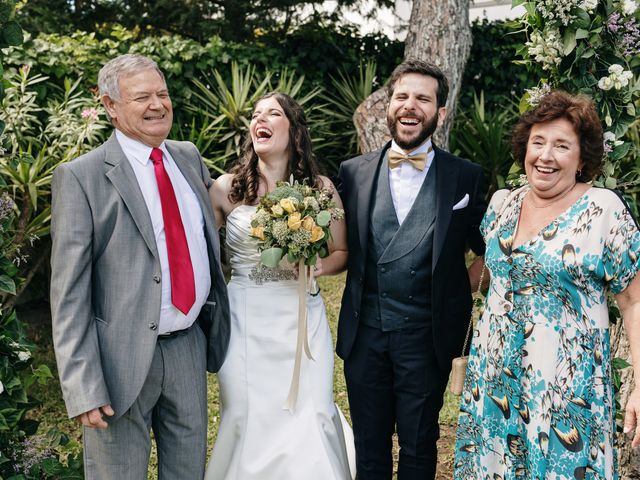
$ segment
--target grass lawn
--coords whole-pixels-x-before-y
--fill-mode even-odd
[[[36,357],[36,364],[44,363],[50,366],[56,378],[47,385],[35,387],[35,394],[42,401],[42,405],[33,411],[31,417],[41,420],[41,431],[45,431],[54,426],[69,435],[74,441],[72,449],[80,450],[81,433],[80,428],[76,423],[68,419],[64,407],[55,369],[55,360],[52,347],[49,313],[45,304],[23,306],[19,311],[20,318],[29,324],[31,337],[39,348]],[[452,471],[454,439],[458,410],[458,399],[447,392],[445,399],[445,404],[440,416],[441,432],[441,439],[439,443],[439,459],[438,480],[452,479]],[[337,320],[345,275],[319,279],[327,309],[331,330],[335,341]],[[219,419],[218,387],[215,375],[209,375],[209,446],[213,445]],[[348,419],[350,418],[342,361],[336,355],[335,359],[334,384],[335,400]],[[155,451],[153,451],[149,479],[156,479],[155,462]]]

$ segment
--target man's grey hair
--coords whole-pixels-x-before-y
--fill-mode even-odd
[[[121,99],[120,94],[119,82],[121,78],[136,74],[146,70],[155,70],[161,77],[164,81],[164,76],[162,72],[155,61],[145,56],[134,54],[123,54],[111,60],[100,69],[98,76],[98,85],[101,97],[107,95],[112,99],[118,101]]]

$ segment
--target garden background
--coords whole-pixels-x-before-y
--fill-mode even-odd
[[[0,226],[0,479],[82,478],[80,428],[66,418],[55,371],[48,309],[49,261],[50,180],[55,167],[99,145],[112,131],[95,94],[97,72],[106,61],[122,53],[139,53],[155,59],[165,73],[176,113],[171,138],[190,140],[198,146],[213,177],[226,170],[237,157],[255,99],[272,89],[288,92],[305,106],[318,160],[326,174],[334,177],[341,162],[359,153],[359,138],[352,119],[357,107],[379,88],[407,52],[405,43],[376,34],[360,36],[357,26],[342,22],[341,8],[358,6],[358,0],[341,0],[333,12],[314,10],[314,1],[134,1],[0,0],[1,85]],[[601,113],[607,133],[607,159],[597,184],[623,190],[637,218],[640,183],[638,109],[640,94],[638,74],[640,42],[640,11],[631,0],[514,0],[514,4],[524,4],[528,13],[518,22],[478,21],[469,26],[473,41],[460,83],[460,93],[448,141],[448,149],[481,165],[485,171],[487,199],[495,189],[522,181],[510,155],[509,135],[516,118],[550,85],[593,96]],[[448,396],[441,418],[443,430],[440,478],[450,478],[457,399]],[[323,279],[323,292],[334,334],[344,277]],[[628,353],[618,327],[614,348],[622,360],[615,361],[624,381],[621,396],[629,386]],[[621,449],[623,478],[640,478],[639,459]],[[349,414],[340,361],[336,358],[335,387],[337,404]],[[215,376],[210,378],[210,436],[213,440],[218,416]],[[415,1],[428,6],[446,0]],[[392,4],[391,0],[377,0],[376,7]],[[419,22],[418,13],[409,22]]]

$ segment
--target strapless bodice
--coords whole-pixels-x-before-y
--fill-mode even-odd
[[[232,271],[232,281],[241,281],[246,280],[254,284],[259,284],[276,281],[280,282],[285,281],[296,282],[292,270],[292,266],[283,260],[279,268],[268,268],[260,265],[260,253],[258,249],[258,240],[250,236],[251,224],[251,218],[256,211],[256,206],[246,205],[240,205],[229,213],[226,220],[226,243]]]

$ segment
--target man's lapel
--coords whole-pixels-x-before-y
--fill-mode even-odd
[[[436,215],[434,237],[433,256],[432,269],[435,270],[439,256],[442,250],[451,218],[455,194],[457,187],[459,175],[459,164],[450,160],[445,152],[434,146],[436,169]]]
[[[118,142],[114,132],[105,144],[106,148],[105,165],[106,175],[125,203],[138,229],[152,254],[157,258],[158,256],[153,227],[149,213],[143,196],[132,167],[131,166]]]
[[[187,182],[196,196],[202,211],[205,225],[205,230],[217,263],[220,264],[219,242],[214,220],[213,211],[210,198],[202,176],[191,166],[196,162],[187,160],[185,155],[189,154],[178,147],[176,143],[168,141],[165,144],[170,154]]]
[[[371,201],[374,190],[376,175],[381,161],[391,144],[389,141],[382,149],[366,154],[361,162],[356,173],[354,180],[358,185],[352,186],[358,190],[357,205],[357,221],[361,252],[365,253],[367,247],[370,216]]]

